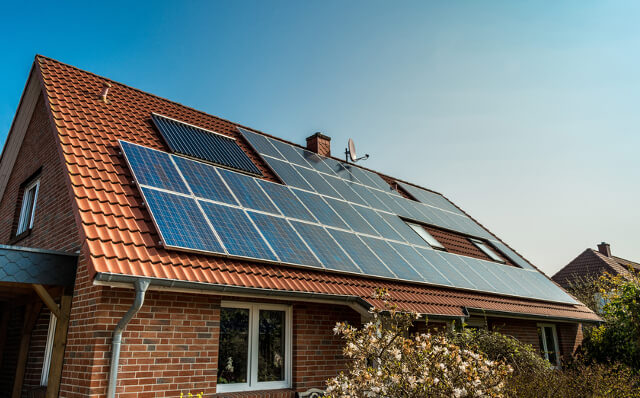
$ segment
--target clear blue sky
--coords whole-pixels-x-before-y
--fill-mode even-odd
[[[614,254],[640,261],[640,111],[640,2],[582,1],[414,1],[311,1],[105,2],[104,6],[87,7],[87,2],[11,2],[4,4],[0,22],[0,132],[4,141],[36,52],[196,108],[301,143],[310,134],[319,130],[332,137],[334,153],[341,153],[349,136],[354,138],[360,151],[372,154],[365,166],[441,191],[544,270],[551,275],[586,248],[606,239]]]

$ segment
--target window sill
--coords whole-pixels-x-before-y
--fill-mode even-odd
[[[25,231],[18,235],[12,236],[8,243],[9,245],[13,245],[23,239],[30,235],[32,231],[32,228]]]
[[[289,389],[277,389],[275,390],[257,390],[249,391],[227,392],[222,392],[214,394],[213,397],[218,398],[247,398],[251,397],[262,398],[295,398],[296,394],[295,390]]]

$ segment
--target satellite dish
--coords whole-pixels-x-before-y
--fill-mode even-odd
[[[349,138],[348,143],[348,153],[351,160],[351,161],[355,162],[357,159],[356,151],[354,142],[352,138]]]

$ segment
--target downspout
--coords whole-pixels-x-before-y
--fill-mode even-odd
[[[115,398],[116,392],[116,387],[118,376],[118,369],[122,336],[122,334],[127,325],[140,309],[142,307],[144,300],[146,291],[150,283],[149,279],[137,279],[134,283],[136,295],[132,305],[127,312],[115,327],[112,340],[112,355],[110,367],[107,397],[110,398]]]

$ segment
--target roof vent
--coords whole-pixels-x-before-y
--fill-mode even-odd
[[[329,157],[331,156],[331,151],[330,144],[331,138],[325,135],[320,132],[316,132],[316,133],[306,139],[307,149],[322,156]]]
[[[100,95],[101,100],[106,103],[108,102],[107,97],[109,90],[112,86],[110,83],[106,82],[103,84],[103,88],[102,91]]]
[[[611,257],[611,251],[609,243],[603,242],[597,245],[598,249],[599,252],[605,256],[610,257]]]

